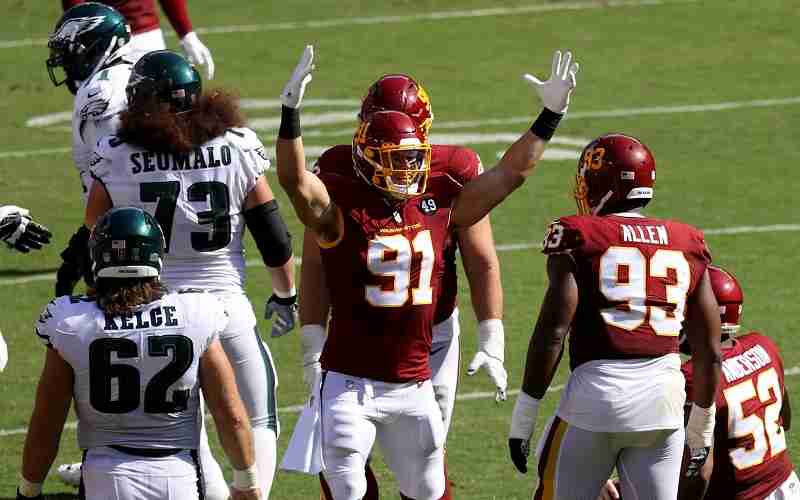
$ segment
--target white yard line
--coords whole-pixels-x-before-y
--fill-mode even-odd
[[[744,234],[771,232],[791,232],[800,231],[800,224],[772,224],[774,225],[752,226],[738,226],[723,228],[715,228],[704,230],[704,235],[721,235]],[[56,275],[53,273],[44,273],[40,274],[34,274],[17,278],[12,278],[0,279],[0,286],[7,285],[18,285],[33,282],[54,280]],[[537,248],[541,248],[541,242],[520,242],[518,243],[500,244],[496,245],[497,252],[507,252],[531,249]],[[262,259],[249,259],[245,262],[247,267],[256,267],[263,265]],[[301,257],[295,257],[295,263],[301,264]]]
[[[693,105],[679,105],[603,110],[571,113],[565,118],[578,119],[609,117],[621,117],[656,114],[692,113],[730,110],[744,108],[774,107],[800,104],[800,96],[794,96],[785,98],[762,100],[734,101]],[[473,128],[485,126],[524,124],[531,123],[531,116],[524,117],[490,118],[479,120],[443,122],[436,122],[436,130]],[[56,154],[66,154],[70,152],[70,148],[66,147],[29,150],[13,151],[0,151],[0,159],[9,158],[17,158]],[[351,135],[353,131],[352,127],[347,129],[321,130],[313,130],[303,135],[306,137],[338,137]],[[268,119],[261,118],[252,120],[258,123],[270,128],[278,123],[277,119]],[[485,134],[463,134],[468,138],[474,136],[479,143],[481,137],[496,137],[492,141],[503,134],[487,133]],[[434,132],[431,138],[443,140],[449,136],[456,137],[456,134],[441,134]],[[325,114],[325,120],[334,120],[344,115],[339,113]],[[583,144],[559,141],[557,137],[552,142],[566,145],[583,146]],[[306,146],[307,152],[311,146]]]
[[[681,3],[693,3],[697,0],[611,0],[603,1],[576,2],[512,7],[500,7],[465,10],[440,11],[407,15],[381,16],[338,18],[319,20],[257,24],[221,26],[195,29],[196,33],[203,35],[318,29],[360,25],[377,25],[423,21],[437,21],[453,19],[492,17],[562,11],[625,7],[642,7]],[[47,38],[27,38],[23,39],[0,41],[0,49],[8,49],[21,47],[44,46],[47,42]],[[163,25],[165,37],[175,37],[174,33]]]

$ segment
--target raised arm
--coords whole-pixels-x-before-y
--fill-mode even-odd
[[[313,47],[309,45],[305,50],[289,81],[281,94],[282,108],[281,122],[276,147],[276,159],[279,182],[289,197],[299,219],[323,241],[336,241],[344,228],[339,210],[332,202],[325,186],[319,178],[307,170],[301,133],[299,108],[306,86],[312,79],[311,73],[313,69]]]
[[[529,344],[522,387],[513,412],[509,440],[509,446],[512,460],[519,471],[523,473],[527,472],[527,461],[529,450],[529,442],[534,431],[539,404],[551,382],[563,353],[565,337],[568,333],[578,302],[578,289],[574,273],[574,263],[568,254],[555,254],[548,257],[547,268],[549,283],[535,328]]]
[[[525,178],[529,176],[542,156],[547,143],[552,137],[561,119],[568,109],[570,95],[576,84],[576,76],[579,66],[577,62],[572,62],[572,54],[568,51],[562,56],[561,51],[556,51],[553,57],[551,74],[549,80],[543,82],[528,74],[524,75],[525,80],[535,87],[543,102],[544,108],[529,130],[522,135],[506,152],[498,164],[467,184],[456,199],[451,220],[455,226],[462,227],[470,226],[478,221],[524,182]]]

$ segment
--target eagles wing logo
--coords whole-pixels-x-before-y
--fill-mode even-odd
[[[51,38],[51,41],[56,42],[73,42],[78,35],[91,31],[101,24],[106,19],[102,16],[95,16],[93,17],[87,17],[71,19],[65,22]]]

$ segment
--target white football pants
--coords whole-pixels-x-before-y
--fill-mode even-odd
[[[250,417],[253,433],[259,482],[262,492],[262,499],[268,499],[274,477],[277,459],[276,443],[279,432],[279,424],[277,416],[276,390],[278,381],[271,354],[267,346],[262,341],[256,329],[256,319],[251,305],[245,294],[227,293],[217,293],[217,297],[222,301],[228,314],[229,322],[225,330],[220,336],[221,344],[226,353],[235,373],[238,390]],[[218,464],[211,454],[208,444],[208,439],[204,427],[198,452],[204,473],[206,496],[209,500],[223,500],[228,498],[229,491]]]
[[[187,450],[171,456],[160,458],[148,458],[130,455],[108,447],[97,447],[87,451],[82,467],[82,475],[86,500],[200,500],[200,474],[195,454]]]
[[[789,477],[777,488],[770,493],[764,500],[795,500],[800,499],[800,481],[794,470]]]
[[[389,383],[351,376],[328,370],[324,375],[321,390],[322,453],[325,467],[324,474],[335,500],[359,500],[364,496],[367,486],[364,468],[376,438],[380,446],[386,463],[396,476],[402,494],[416,500],[438,500],[445,489],[443,465],[444,430],[441,413],[437,404],[431,382]]]
[[[448,434],[453,412],[458,381],[459,369],[459,337],[460,333],[459,316],[459,311],[456,307],[449,318],[433,326],[433,341],[431,349],[429,363],[432,373],[432,383],[436,399],[441,411],[444,424],[445,438]]]
[[[539,478],[539,485],[533,495],[533,499],[582,500],[594,500],[616,465],[620,477],[621,497],[627,499],[672,500],[676,499],[684,444],[684,428],[633,432],[593,432],[578,428],[557,417],[553,417],[546,427],[537,449]]]

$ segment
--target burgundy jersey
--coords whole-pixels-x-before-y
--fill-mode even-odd
[[[95,0],[112,7],[121,13],[130,24],[132,33],[137,34],[153,30],[159,27],[159,21],[154,0]],[[187,11],[186,0],[158,0],[161,5],[179,37],[183,36],[192,30]],[[62,5],[65,10],[73,6],[85,2],[85,0],[62,0]]]
[[[343,232],[339,241],[320,245],[322,261],[332,306],[328,337],[321,358],[322,368],[356,376],[395,383],[430,379],[429,357],[435,309],[442,273],[444,248],[448,241],[451,206],[461,187],[448,176],[441,174],[430,174],[426,193],[393,206],[376,190],[371,188],[353,174],[343,175],[321,172],[318,176],[324,183],[332,199],[343,215]]]
[[[714,446],[714,466],[706,499],[719,500],[759,500],[766,497],[787,479],[794,469],[787,448],[786,437],[780,414],[785,391],[783,362],[778,349],[771,339],[759,333],[753,332],[733,338],[733,347],[723,348],[720,386],[716,399],[716,416]],[[687,401],[692,399],[692,365],[690,360],[681,366],[686,382]]]
[[[455,184],[462,186],[483,172],[483,167],[477,152],[465,147],[448,145],[432,145],[431,164],[431,175],[445,174],[452,179]],[[434,320],[434,324],[439,323],[449,318],[452,314],[457,302],[457,270],[456,261],[457,239],[452,232],[448,236],[448,241],[445,246],[440,286]],[[351,152],[351,145],[337,145],[327,150],[315,164],[315,172],[333,173],[345,176],[354,175]]]
[[[571,325],[570,354],[572,369],[590,360],[611,359],[652,358],[678,352],[678,337],[684,318],[687,297],[693,293],[711,259],[701,231],[691,226],[673,220],[617,215],[602,216],[571,216],[558,219],[551,224],[543,244],[544,254],[565,253],[571,255],[575,265],[579,302]]]

